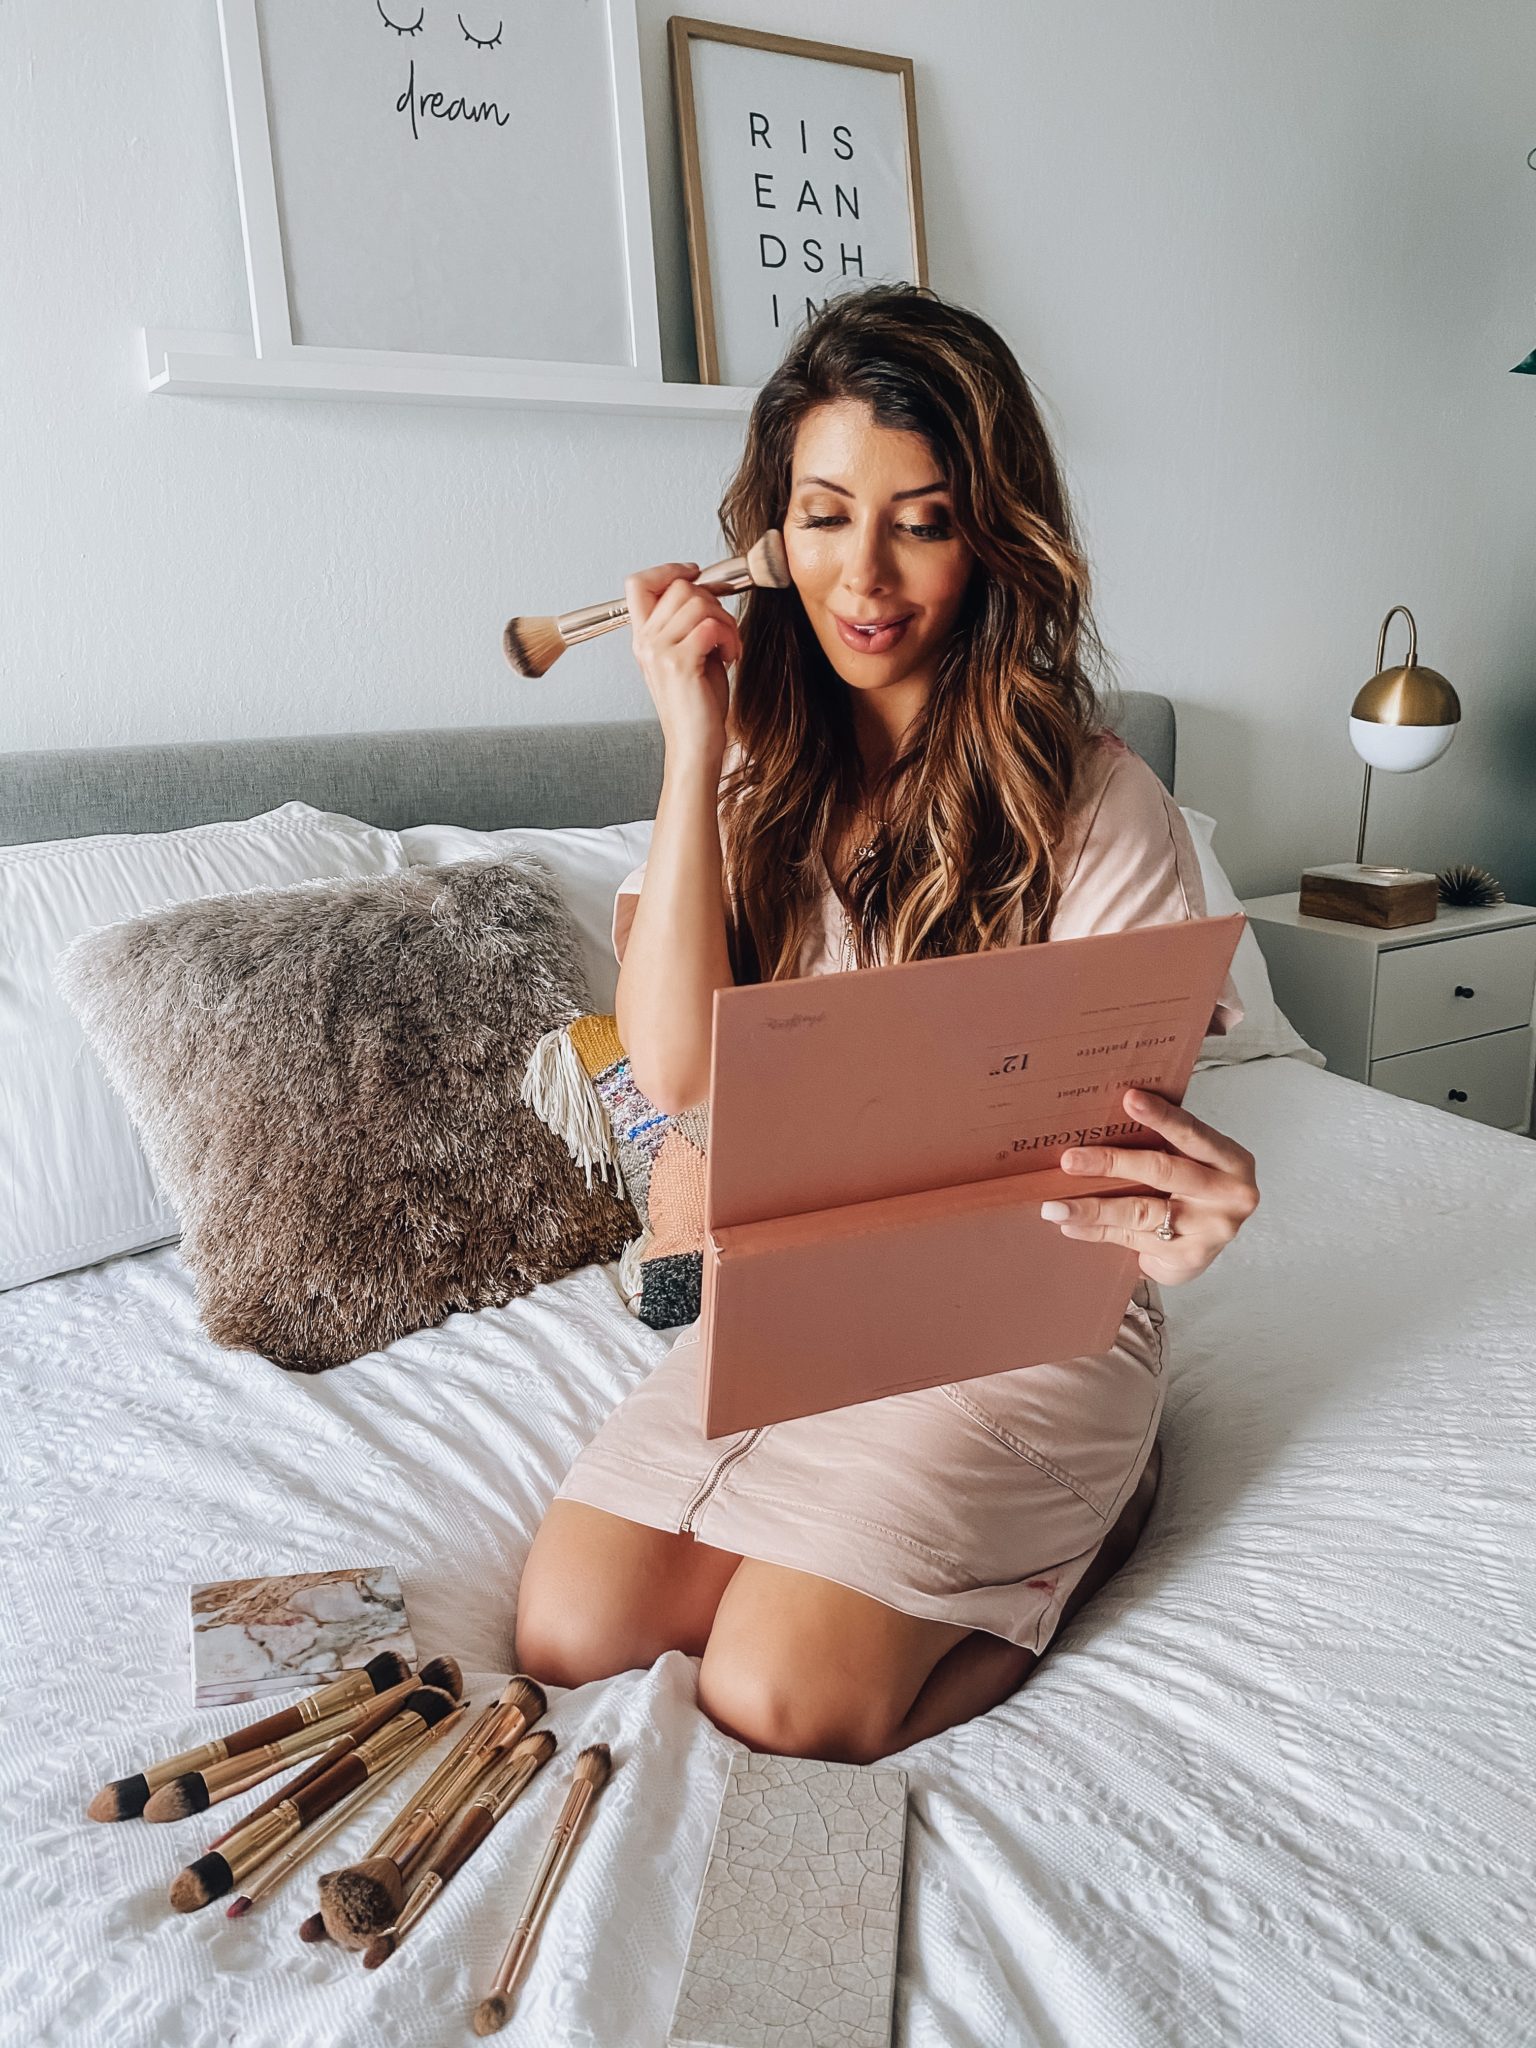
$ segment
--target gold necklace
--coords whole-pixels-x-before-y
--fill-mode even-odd
[[[872,818],[876,829],[876,837],[853,847],[853,857],[856,862],[874,852],[879,842],[878,834],[884,831],[889,820],[882,817],[876,818],[865,807],[861,806],[857,815],[861,818]]]

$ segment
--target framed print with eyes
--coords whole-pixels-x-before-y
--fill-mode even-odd
[[[776,366],[793,331],[837,293],[876,281],[928,284],[912,60],[683,17],[668,22],[673,88],[681,156],[700,380],[712,384],[758,386]]]
[[[655,383],[661,364],[634,0],[218,0],[256,353],[262,360],[303,357],[358,365],[359,379],[410,364],[417,372],[486,369]]]

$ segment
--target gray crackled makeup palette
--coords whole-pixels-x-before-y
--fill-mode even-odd
[[[899,1769],[755,1754],[741,1747],[734,1752],[670,2029],[668,2048],[888,2048],[891,2032],[905,1836],[907,1774]]]

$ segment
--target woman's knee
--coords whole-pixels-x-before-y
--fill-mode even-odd
[[[571,1687],[633,1669],[647,1669],[666,1649],[702,1647],[714,1606],[738,1559],[582,1504],[554,1501],[530,1548],[519,1590],[514,1631],[517,1667],[542,1683]]]
[[[698,1680],[698,1704],[718,1728],[755,1752],[863,1764],[875,1762],[894,1748],[894,1727],[878,1705],[851,1692],[819,1685],[810,1677],[737,1651],[720,1651],[712,1641],[705,1649]]]
[[[525,1571],[518,1597],[514,1629],[514,1667],[544,1685],[571,1688],[630,1668],[631,1647],[622,1630],[616,1632],[597,1597],[574,1601],[561,1597],[557,1581]]]
[[[518,1591],[514,1629],[514,1657],[517,1668],[541,1683],[570,1688],[629,1668],[632,1645],[621,1616],[615,1616],[607,1592],[609,1574],[604,1571],[599,1525],[586,1514],[569,1514],[556,1501],[536,1533],[526,1561]]]

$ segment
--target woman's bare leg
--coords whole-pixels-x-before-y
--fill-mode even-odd
[[[901,1724],[890,1754],[993,1709],[1017,1691],[1041,1659],[1036,1653],[978,1629],[939,1659]],[[1161,1467],[1161,1444],[1155,1441],[1137,1486],[1105,1539],[1088,1570],[1065,1602],[1057,1632],[1131,1556],[1155,1498]]]
[[[530,1549],[518,1591],[514,1654],[517,1668],[543,1683],[572,1686],[630,1669],[646,1669],[668,1648],[702,1656],[721,1595],[741,1561],[738,1556],[685,1535],[656,1529],[582,1502],[557,1500],[551,1502]]]

